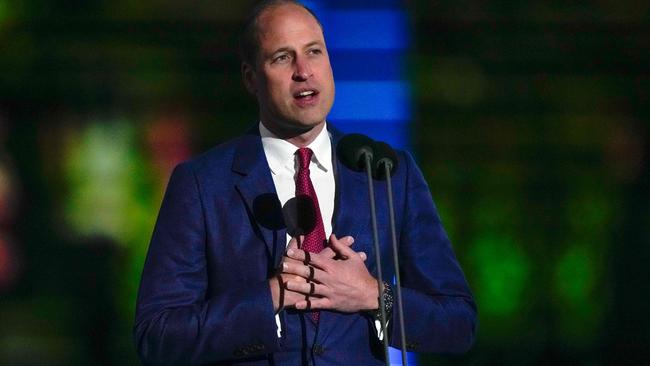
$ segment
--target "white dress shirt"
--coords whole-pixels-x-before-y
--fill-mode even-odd
[[[323,222],[326,239],[332,232],[332,220],[335,196],[335,181],[332,162],[332,153],[330,137],[326,125],[312,143],[307,146],[313,153],[310,164],[310,178],[316,192]],[[296,153],[298,147],[276,136],[260,122],[259,129],[265,155],[270,169],[277,194],[283,208],[289,199],[295,197],[296,184],[295,179],[299,168],[299,164]],[[280,318],[276,314],[277,336],[281,338],[281,325]],[[292,237],[287,233],[285,246]]]
[[[307,146],[313,153],[310,164],[310,178],[316,192],[323,222],[326,238],[327,240],[332,232],[332,220],[335,196],[335,181],[332,163],[332,151],[329,133],[326,125],[312,143]],[[296,156],[297,146],[277,137],[260,122],[259,128],[265,155],[271,171],[273,180],[280,203],[284,207],[287,201],[295,196],[296,185],[295,180],[299,167],[298,160]],[[287,232],[287,243],[291,238]]]

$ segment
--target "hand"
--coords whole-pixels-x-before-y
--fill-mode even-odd
[[[377,309],[379,292],[377,280],[369,273],[364,263],[366,256],[364,252],[356,252],[348,247],[352,242],[351,238],[346,237],[339,240],[332,233],[329,243],[332,252],[310,253],[308,266],[304,264],[306,256],[304,251],[296,248],[291,248],[287,252],[288,257],[296,261],[285,263],[284,273],[291,274],[300,277],[300,280],[293,279],[287,282],[286,286],[288,290],[304,294],[302,299],[293,305],[298,309],[330,309],[345,312],[354,312]],[[309,266],[313,267],[313,277],[310,281],[312,271]],[[336,260],[332,253],[341,259]],[[307,294],[307,299],[303,298]]]
[[[269,280],[273,303],[274,312],[277,312],[283,308],[293,307],[297,301],[304,300],[305,296],[302,294],[286,290],[286,283],[291,280],[299,282],[301,281],[306,282],[302,277],[285,273],[279,273]],[[287,245],[288,250],[293,249],[298,249],[297,240],[296,238],[292,238]],[[297,264],[301,263],[284,255],[281,265],[281,269],[288,262],[293,262]]]
[[[296,302],[305,300],[305,294],[289,290],[286,285],[290,281],[307,283],[307,278],[303,276],[284,272],[284,267],[288,268],[298,266],[304,266],[304,257],[302,261],[284,255],[281,265],[282,271],[273,278],[269,279],[269,283],[271,290],[274,309],[275,312],[287,307],[294,307]],[[319,255],[331,259],[336,257],[338,253],[328,247],[320,251]],[[293,238],[288,242],[287,250],[298,250],[298,242],[302,242],[303,236],[297,238]],[[353,245],[354,239],[348,236],[341,239],[342,242],[347,245]],[[365,261],[366,257],[365,253],[359,252],[359,257]]]

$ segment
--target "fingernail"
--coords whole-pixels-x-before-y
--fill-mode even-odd
[[[283,270],[286,270],[284,271],[288,270],[288,265],[285,263],[283,263],[282,266],[283,266]]]
[[[288,249],[287,251],[287,255],[292,256],[290,255],[294,255],[294,253],[295,253],[293,249]]]
[[[354,238],[350,236],[346,237],[346,241],[349,245],[350,244],[354,243]]]

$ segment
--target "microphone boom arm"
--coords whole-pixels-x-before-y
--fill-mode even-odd
[[[371,216],[373,235],[374,247],[377,270],[378,289],[380,314],[381,331],[383,336],[383,341],[386,364],[390,366],[390,360],[387,329],[387,324],[384,299],[382,295],[383,279],[380,250],[379,244],[377,224],[377,220],[375,200],[373,184],[372,167],[372,154],[369,152],[364,152],[364,157],[367,176],[370,200]]]

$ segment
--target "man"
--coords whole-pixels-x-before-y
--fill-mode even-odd
[[[242,75],[245,86],[258,100],[260,123],[247,134],[215,148],[174,170],[159,214],[142,277],[134,331],[139,354],[146,364],[329,365],[378,365],[384,363],[380,338],[375,325],[380,296],[390,296],[391,284],[378,285],[372,245],[366,175],[345,168],[332,154],[341,135],[324,121],[334,100],[334,81],[321,25],[313,14],[297,2],[266,1],[254,10],[242,37]],[[407,346],[412,352],[465,352],[474,340],[475,304],[440,222],[423,177],[409,154],[401,152],[393,183],[400,250]],[[290,224],[292,212],[305,209],[302,204],[290,205],[300,197],[309,201],[312,212],[298,211],[299,219],[312,215],[312,224],[298,232]],[[377,189],[379,223],[388,222],[385,189]],[[379,234],[382,258],[390,258],[390,232],[382,226]],[[399,348],[398,326],[392,326],[388,335],[391,344]],[[396,270],[385,260],[382,278],[391,279]],[[398,317],[390,315],[389,322],[395,324]]]

